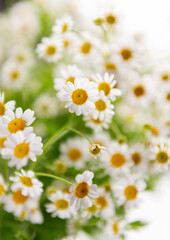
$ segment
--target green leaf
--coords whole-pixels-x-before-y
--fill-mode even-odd
[[[139,221],[135,221],[128,224],[126,226],[128,230],[137,230],[142,227],[146,226],[148,223],[138,220]]]

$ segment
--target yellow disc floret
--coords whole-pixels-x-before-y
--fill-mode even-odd
[[[22,196],[21,190],[17,190],[19,191],[13,193],[13,201],[17,204],[24,204],[28,197],[23,195]]]
[[[24,142],[22,143],[21,143],[17,145],[16,146],[14,150],[14,153],[15,157],[19,158],[23,158],[27,156],[29,152],[29,144],[28,144]]]
[[[78,183],[75,190],[75,196],[78,198],[83,198],[87,196],[89,192],[89,185],[85,182],[80,182],[82,183]]]
[[[78,149],[74,148],[75,149],[70,149],[68,153],[69,158],[73,161],[76,161],[80,159],[82,155],[81,153]]]
[[[111,90],[110,84],[106,82],[101,82],[98,87],[99,93],[102,89],[107,97],[108,96]]]
[[[126,161],[125,157],[120,153],[116,153],[112,155],[110,161],[112,166],[116,168],[122,167],[125,163]]]
[[[17,119],[13,119],[13,120],[9,122],[8,127],[8,131],[11,133],[16,133],[17,131],[24,130],[24,129],[26,125],[26,123],[23,119],[19,118],[15,118]]]
[[[57,200],[55,204],[57,209],[62,210],[66,210],[69,206],[69,204],[67,200],[63,199],[58,199],[60,200]]]
[[[27,187],[32,187],[33,185],[31,178],[24,176],[22,177],[20,177],[20,182]]]
[[[135,200],[137,196],[138,192],[138,191],[135,186],[131,185],[127,186],[124,190],[124,194],[127,200]]]
[[[87,92],[83,89],[77,89],[73,91],[72,94],[71,98],[72,98],[74,104],[78,105],[82,105],[83,104],[87,101],[88,97],[88,96]]]

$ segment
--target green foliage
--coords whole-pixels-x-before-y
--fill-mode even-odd
[[[126,228],[129,230],[137,230],[142,227],[146,226],[148,223],[138,220],[139,221],[135,221],[130,223],[126,225]]]

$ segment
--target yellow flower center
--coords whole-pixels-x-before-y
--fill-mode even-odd
[[[106,104],[104,100],[100,99],[99,100],[95,102],[95,106],[98,111],[104,111],[106,108]]]
[[[75,190],[75,196],[78,198],[83,198],[88,195],[89,191],[89,185],[85,182],[80,182],[82,183],[78,183]]]
[[[49,55],[54,55],[56,52],[56,47],[54,46],[48,46],[46,50],[46,54]]]
[[[125,163],[126,161],[124,156],[120,153],[116,153],[112,155],[110,161],[112,166],[116,168],[122,167]]]
[[[72,94],[71,98],[72,98],[74,104],[78,105],[82,105],[87,101],[88,97],[88,96],[87,92],[83,89],[77,89],[73,91]]]
[[[0,103],[0,116],[3,116],[5,113],[6,108],[5,110],[5,104],[1,102]]]
[[[136,97],[140,97],[144,95],[145,94],[145,90],[143,86],[141,85],[139,85],[133,88],[135,89],[133,90]]]
[[[24,56],[20,55],[17,55],[17,61],[22,62],[24,61]]]
[[[22,196],[21,190],[17,190],[19,191],[13,193],[13,201],[17,204],[24,204],[28,197],[23,195]]]
[[[11,78],[12,80],[16,80],[19,76],[19,72],[18,71],[15,71],[11,72]]]
[[[96,124],[101,124],[103,121],[98,120],[100,119],[94,119],[92,116],[91,118],[92,122],[94,122]]]
[[[24,120],[19,118],[15,118],[17,119],[13,119],[13,120],[9,122],[8,127],[8,131],[11,133],[15,133],[20,130],[24,130],[26,124]]]
[[[20,182],[27,187],[32,187],[33,186],[31,178],[24,176],[22,177],[20,177]]]
[[[79,150],[75,148],[71,149],[70,149],[68,153],[69,158],[73,161],[76,161],[80,159],[82,155],[80,151],[81,150]]]
[[[62,174],[66,172],[67,168],[63,161],[59,160],[56,162],[55,169],[58,174]]]
[[[96,204],[99,205],[100,209],[103,209],[107,207],[108,205],[106,198],[102,196],[98,197],[96,200]]]
[[[70,76],[66,81],[66,85],[67,83],[68,82],[72,82],[70,83],[74,84],[75,77]]]
[[[132,58],[132,50],[127,48],[123,48],[120,52],[121,55],[124,61],[125,60],[126,61]]]
[[[166,80],[170,79],[170,75],[168,74],[163,74],[161,77],[161,79],[164,81],[168,81]]]
[[[141,155],[139,153],[135,152],[136,153],[133,153],[131,157],[133,162],[134,162],[135,166],[136,165],[140,164],[141,160]]]
[[[90,148],[90,152],[94,155],[96,155],[100,153],[101,152],[101,148],[96,144],[94,144],[96,145]]]
[[[124,194],[127,200],[135,200],[137,196],[138,192],[138,191],[135,186],[131,185],[127,186],[124,190]]]
[[[2,196],[4,194],[5,190],[3,185],[0,185],[0,196]]]
[[[168,93],[166,97],[166,100],[170,101],[170,93]]]
[[[109,83],[105,82],[101,82],[98,87],[99,93],[102,89],[107,97],[108,96],[110,92],[111,88]]]
[[[81,52],[84,54],[88,54],[91,50],[92,46],[89,42],[85,42],[81,47]]]
[[[163,151],[159,151],[161,152],[158,152],[156,156],[156,160],[160,163],[163,164],[167,163],[169,158],[167,153]]]
[[[60,199],[58,200],[57,200],[55,204],[57,209],[62,210],[66,210],[69,206],[68,201],[64,199]]]
[[[111,25],[115,24],[116,22],[116,17],[114,15],[110,14],[106,17],[106,22]]]
[[[23,158],[28,155],[29,151],[29,144],[28,144],[24,142],[25,143],[23,143],[16,145],[15,149],[14,150],[14,155],[18,158]]]
[[[150,131],[151,129],[152,134],[156,136],[159,136],[159,131],[155,126],[151,126]]]
[[[4,142],[8,139],[5,137],[1,137],[0,140],[0,148],[4,148],[5,147],[4,144]]]
[[[64,42],[64,47],[67,48],[68,47],[70,43],[69,40],[65,39]]]
[[[62,31],[63,33],[67,31],[68,27],[67,23],[66,22],[63,26]]]
[[[97,210],[97,207],[93,204],[91,207],[87,208],[87,211],[92,214],[95,214]]]
[[[106,70],[109,70],[112,71],[110,70],[115,71],[117,70],[117,68],[115,64],[111,62],[107,62],[106,64],[105,62],[105,66]]]
[[[119,231],[118,222],[116,220],[113,224],[113,231],[115,235],[119,233]]]

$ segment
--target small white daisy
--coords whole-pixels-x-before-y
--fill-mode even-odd
[[[74,167],[77,169],[84,167],[85,162],[88,160],[89,156],[89,146],[88,142],[84,139],[77,137],[75,138],[70,138],[65,142],[60,145],[60,153],[61,151],[60,159],[63,160],[67,167]]]
[[[105,147],[100,145],[101,144],[94,144],[90,146],[90,152],[95,158],[101,154],[105,149]]]
[[[54,217],[58,216],[59,218],[63,219],[67,219],[71,218],[71,216],[75,215],[75,211],[74,207],[69,205],[68,198],[68,196],[69,194],[61,192],[62,191],[57,191],[57,192],[50,195],[49,198],[49,200],[53,203],[49,203],[45,205],[46,209],[47,212],[52,213],[51,216]]]
[[[109,220],[106,228],[106,234],[108,238],[108,240],[120,240],[122,235],[125,233],[125,225],[126,225],[124,221],[114,218],[114,219]]]
[[[16,191],[20,189],[22,193],[22,195],[27,196],[34,197],[38,197],[42,194],[43,190],[42,188],[43,184],[37,179],[35,178],[35,174],[34,172],[30,170],[26,172],[22,169],[21,168],[21,173],[19,172],[15,172],[16,175],[17,176],[8,178],[13,182],[11,186],[11,190],[14,191]]]
[[[32,124],[35,119],[34,115],[34,111],[28,109],[23,112],[22,107],[21,109],[20,107],[15,110],[15,114],[12,110],[8,110],[4,116],[2,118],[3,123],[0,123],[0,128],[1,134],[6,135],[10,134],[11,133],[16,133],[17,131],[21,131],[25,129]]]
[[[109,75],[109,74],[110,73],[106,72],[103,77],[99,74],[93,75],[93,79],[97,88],[98,88],[99,92],[102,91],[104,91],[106,97],[107,97],[113,101],[115,101],[117,96],[121,96],[121,90],[120,90],[116,88],[115,89],[116,81],[115,79],[114,81],[114,74]]]
[[[28,218],[29,221],[33,224],[42,224],[43,222],[43,216],[39,208],[37,207],[32,207],[32,208],[27,210]]]
[[[112,116],[116,113],[113,111],[114,107],[115,106],[113,106],[105,95],[104,91],[102,91],[104,90],[100,91],[99,98],[95,103],[95,109],[93,113],[93,115],[92,115],[95,120],[100,119],[98,120],[103,121],[108,115]]]
[[[5,103],[4,104],[5,99],[5,95],[4,92],[0,92],[0,116],[1,118],[4,114],[5,116],[6,111],[9,110],[14,110],[15,106],[15,101],[9,101]]]
[[[61,58],[62,54],[63,46],[62,39],[58,37],[53,37],[55,36],[48,38],[47,37],[43,38],[41,43],[38,44],[36,51],[39,57],[42,58],[48,62],[56,62]]]
[[[74,205],[76,209],[80,209],[81,204],[83,208],[87,208],[92,206],[92,203],[89,197],[96,198],[98,197],[97,189],[97,185],[91,183],[94,176],[94,173],[89,171],[84,171],[83,174],[79,174],[76,176],[76,180],[77,184],[78,185],[70,187],[70,195],[68,196],[70,203],[70,205]]]
[[[84,78],[76,78],[74,81],[74,86],[71,82],[67,82],[67,84],[68,85],[64,86],[65,94],[63,98],[64,101],[67,101],[65,108],[69,108],[69,112],[73,113],[74,111],[78,116],[82,114],[85,116],[91,113],[95,106],[94,102],[97,101],[98,97],[98,92],[96,88],[95,90],[93,83],[88,80],[90,79]]]
[[[4,142],[5,148],[3,148],[1,152],[2,158],[11,160],[8,162],[8,166],[11,167],[17,166],[15,167],[18,169],[27,165],[29,159],[33,160],[31,161],[36,161],[36,155],[41,155],[42,153],[42,148],[43,144],[40,142],[42,141],[41,137],[36,136],[34,133],[30,133],[30,132],[26,134],[26,131],[19,131],[17,132],[9,135],[7,141]]]
[[[3,202],[4,200],[5,194],[7,190],[7,186],[2,175],[0,173],[0,202]]]
[[[72,30],[73,25],[74,23],[72,18],[69,14],[65,14],[62,18],[56,20],[55,24],[52,28],[53,32],[58,35],[59,34],[64,34],[69,31]]]

